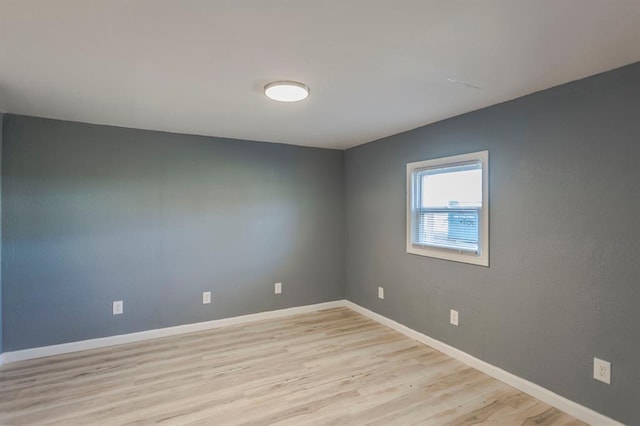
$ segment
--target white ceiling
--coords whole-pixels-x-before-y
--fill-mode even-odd
[[[0,111],[137,128],[324,147],[346,148],[640,60],[640,0],[0,0]],[[310,86],[312,95],[302,103],[288,104],[269,101],[261,91],[266,82],[283,79],[299,80]]]

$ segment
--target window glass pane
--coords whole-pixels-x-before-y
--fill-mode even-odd
[[[419,172],[421,181],[420,184],[421,190],[419,207],[425,208],[442,207],[481,207],[482,203],[482,172],[480,163],[467,166],[455,166],[423,171]]]
[[[417,243],[451,249],[477,252],[479,249],[479,227],[478,229],[479,215],[478,210],[440,212],[424,211],[418,211],[417,230]]]
[[[422,170],[417,173],[416,180],[418,187],[418,195],[416,216],[416,242],[420,244],[456,250],[478,252],[479,248],[479,214],[482,207],[482,167],[480,162],[472,162]]]

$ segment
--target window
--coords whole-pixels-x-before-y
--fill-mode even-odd
[[[488,195],[488,151],[474,153],[407,164],[407,249],[408,253],[473,264],[488,266],[489,250],[488,218],[489,214]]]

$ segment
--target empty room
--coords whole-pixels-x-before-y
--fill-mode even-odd
[[[0,425],[562,425],[640,425],[640,0],[378,0],[0,0]]]

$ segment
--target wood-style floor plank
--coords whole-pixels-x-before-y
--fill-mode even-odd
[[[9,364],[0,368],[0,425],[124,425],[160,423],[182,425],[446,425],[583,425],[578,420],[457,361],[346,308],[336,308],[312,313],[105,348]]]

